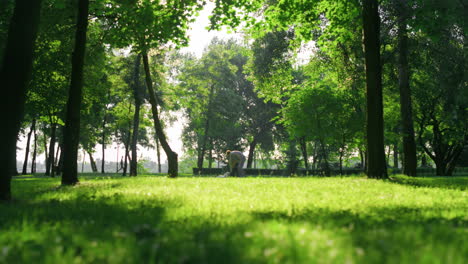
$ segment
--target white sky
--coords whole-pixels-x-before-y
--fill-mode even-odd
[[[206,6],[200,13],[196,20],[191,26],[191,30],[188,31],[188,35],[190,39],[189,46],[181,49],[182,52],[190,52],[195,54],[199,58],[200,58],[206,46],[208,46],[211,41],[214,37],[223,38],[231,38],[239,36],[235,34],[229,34],[226,30],[216,31],[208,31],[206,28],[210,25],[209,17],[211,13],[215,6],[214,2],[208,1]]]

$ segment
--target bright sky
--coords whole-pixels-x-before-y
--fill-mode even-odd
[[[191,25],[191,29],[188,33],[190,39],[189,46],[181,49],[181,51],[194,53],[198,57],[200,58],[206,46],[208,46],[211,41],[214,37],[223,38],[230,38],[237,37],[236,34],[228,34],[226,30],[218,31],[208,31],[206,28],[210,25],[209,17],[211,13],[215,6],[214,2],[208,1],[206,6],[200,13],[195,22]]]

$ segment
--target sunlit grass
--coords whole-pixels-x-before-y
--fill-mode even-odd
[[[247,178],[183,177],[175,179],[150,176],[131,177],[80,177],[81,183],[73,187],[59,187],[60,179],[36,178],[15,179],[12,184],[15,201],[9,204],[0,204],[0,263],[256,263],[465,263],[468,258],[468,247],[465,242],[468,237],[468,194],[466,190],[468,177],[440,178],[410,178],[396,175],[392,181],[371,180],[360,177],[334,178]]]

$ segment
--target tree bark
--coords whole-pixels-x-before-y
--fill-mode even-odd
[[[161,173],[161,157],[160,148],[159,141],[157,137],[157,135],[155,139],[156,143],[156,147],[157,157],[158,169],[158,173]]]
[[[398,168],[398,164],[399,156],[398,158],[399,154],[398,150],[398,146],[396,143],[393,148],[393,166],[394,168]]]
[[[45,175],[50,175],[51,177],[55,177],[55,171],[54,167],[55,161],[55,150],[56,136],[56,132],[57,124],[55,123],[51,123],[51,134],[49,146],[49,155],[47,160],[47,164],[46,171]]]
[[[30,132],[28,133],[26,146],[25,155],[22,172],[23,175],[27,174],[27,167],[29,155],[30,149],[30,143],[32,134],[35,129],[35,126],[36,120],[34,119],[33,118],[30,130]]]
[[[212,168],[213,158],[213,149],[211,148],[209,149],[208,164],[208,168],[212,169],[210,168]]]
[[[400,106],[402,125],[403,151],[403,174],[410,176],[416,176],[417,159],[416,156],[416,145],[414,135],[414,130],[412,114],[412,105],[410,83],[409,84],[410,74],[408,60],[408,48],[407,23],[407,0],[398,0],[397,6],[398,14],[398,45],[399,55],[398,60],[399,76]]]
[[[366,118],[367,124],[366,128],[367,136],[367,177],[380,179],[387,178],[387,173],[384,146],[384,134],[382,85],[382,69],[380,57],[380,19],[378,11],[378,0],[363,0],[363,31],[364,39],[363,39],[365,58],[366,84],[366,88],[367,94],[366,98],[367,104]]]
[[[308,157],[307,146],[307,142],[305,138],[306,137],[301,137],[299,141],[301,150],[303,156],[304,162],[304,166],[307,171],[309,168]]]
[[[124,156],[124,164],[123,169],[122,176],[126,176],[127,172],[128,165],[129,149],[131,141],[131,134],[132,136],[131,128],[132,124],[129,124],[128,128],[128,132],[127,137],[124,141],[124,149],[125,147]],[[131,104],[129,108],[129,114],[131,111]]]
[[[16,169],[16,144],[17,138],[24,113],[24,108],[26,92],[30,80],[33,60],[34,47],[39,21],[41,4],[41,0],[16,0],[16,4],[13,13],[9,26],[8,35],[4,51],[3,62],[0,72],[1,91],[5,99],[0,105],[0,121],[2,125],[2,129],[0,129],[0,137],[2,140],[0,155],[0,168],[2,168],[0,175],[0,200],[11,201],[11,178],[14,174]]]
[[[85,172],[84,171],[85,157],[86,153],[84,148],[83,150],[83,154],[82,158],[83,156],[82,160],[81,173]]]
[[[57,162],[56,169],[56,175],[61,175],[63,171],[63,143],[60,143],[58,147],[58,150],[60,150],[60,155],[57,155],[56,158]]]
[[[127,159],[128,153],[128,146],[125,146],[125,150],[124,163],[122,169],[122,176],[126,176],[127,174],[128,158]]]
[[[64,169],[62,179],[62,185],[73,185],[78,183],[77,166],[78,148],[80,129],[80,112],[82,101],[83,73],[86,44],[86,37],[88,22],[88,16],[89,0],[79,0],[78,5],[78,16],[75,40],[75,46],[72,58],[72,70],[68,101],[67,102],[66,124],[64,132]]]
[[[168,161],[168,171],[169,177],[177,177],[178,173],[178,155],[170,148],[163,130],[161,122],[159,118],[158,108],[158,101],[156,97],[155,91],[153,89],[149,66],[148,56],[146,52],[142,53],[144,66],[145,70],[145,78],[149,96],[154,123],[156,133],[163,149],[165,151]]]
[[[93,173],[97,173],[98,171],[97,165],[93,157],[91,152],[88,152],[89,157],[90,161],[90,165]]]
[[[139,81],[140,77],[139,72],[140,74],[140,55],[137,55],[137,57],[135,60],[133,78],[133,88],[135,104],[135,109],[133,123],[133,129],[131,146],[132,154],[132,159],[130,165],[130,176],[137,176],[137,145],[139,128],[140,120],[140,110],[142,102],[141,86]]]
[[[36,127],[34,127],[34,148],[32,157],[31,168],[31,174],[37,173],[36,172],[36,166],[37,148],[37,136]]]
[[[101,170],[101,174],[104,174],[105,172],[105,151],[106,147],[105,140],[105,129],[106,119],[104,114],[104,117],[102,125],[102,133],[101,137],[102,143],[102,155]]]
[[[246,167],[250,169],[251,168],[252,168],[253,159],[254,157],[255,149],[257,145],[257,140],[255,136],[252,141],[249,145],[249,151],[247,161],[247,165]]]
[[[203,165],[204,157],[206,150],[206,144],[208,137],[209,134],[210,120],[212,108],[212,103],[214,92],[214,87],[216,87],[212,84],[211,83],[210,90],[208,104],[205,119],[204,135],[203,135],[201,143],[201,146],[199,146],[198,156],[197,163],[197,167],[202,170]]]

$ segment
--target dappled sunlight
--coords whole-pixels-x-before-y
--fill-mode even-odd
[[[80,184],[72,187],[58,187],[58,180],[39,179],[35,181],[20,179],[13,181],[13,188],[23,190],[14,203],[1,205],[0,227],[2,231],[0,243],[8,246],[2,248],[0,262],[17,259],[40,259],[44,261],[101,262],[123,263],[129,258],[146,262],[235,263],[375,263],[385,258],[390,263],[410,263],[425,262],[462,263],[463,255],[468,253],[463,245],[463,230],[468,226],[466,192],[455,189],[418,187],[356,177],[336,178],[180,178],[151,177],[119,178],[84,178]],[[45,251],[52,253],[46,256],[39,253]]]

